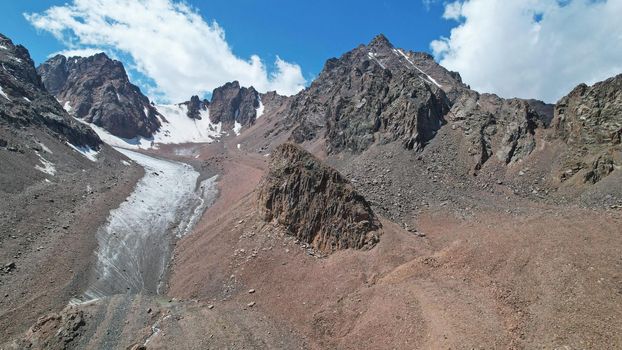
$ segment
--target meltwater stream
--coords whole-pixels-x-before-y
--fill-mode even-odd
[[[136,293],[158,294],[160,283],[164,276],[171,254],[171,244],[176,237],[180,237],[190,231],[207,206],[211,205],[216,196],[216,177],[210,178],[196,185],[200,174],[187,164],[155,158],[139,153],[123,149],[116,149],[145,168],[145,174],[129,197],[118,208],[111,211],[107,221],[97,232],[98,245],[96,266],[90,283],[84,295],[72,302],[84,302],[115,294]]]

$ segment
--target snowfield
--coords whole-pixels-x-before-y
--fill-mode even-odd
[[[221,136],[222,132],[222,127],[221,123],[214,124],[210,122],[209,115],[209,111],[200,111],[200,120],[189,118],[187,115],[187,107],[184,105],[157,105],[156,108],[164,117],[166,121],[162,121],[162,127],[154,136],[154,143],[176,144],[183,143],[202,143],[211,142]]]
[[[157,148],[159,144],[209,143],[213,142],[230,133],[222,130],[222,123],[212,123],[209,118],[209,110],[201,111],[200,114],[201,119],[192,119],[187,116],[187,107],[184,105],[172,104],[170,105],[156,105],[155,107],[162,116],[158,116],[162,127],[151,137],[147,138],[143,137],[137,137],[130,139],[122,138],[111,134],[103,128],[96,125],[77,118],[77,120],[90,126],[99,136],[104,142],[112,146],[127,149],[148,149]],[[235,121],[233,131],[234,136],[239,136],[243,127],[240,123]],[[264,110],[264,105],[260,102],[257,111],[256,118],[262,117]],[[67,101],[63,106],[66,111],[71,115],[72,107]],[[148,112],[146,108],[144,112],[146,116]]]
[[[106,224],[97,233],[98,245],[96,266],[88,288],[84,295],[72,303],[85,302],[107,296],[132,292],[141,292],[155,294],[159,293],[159,285],[170,259],[171,247],[174,238],[183,236],[191,230],[207,206],[211,205],[217,194],[216,177],[209,178],[196,185],[200,174],[187,164],[155,158],[125,149],[116,149],[145,168],[145,174],[129,197],[118,208],[111,211]]]
[[[223,135],[221,123],[214,124],[209,121],[209,111],[200,111],[201,120],[189,118],[187,115],[187,107],[184,105],[174,105],[156,105],[156,109],[163,115],[158,117],[161,123],[160,129],[150,138],[141,137],[137,137],[130,139],[122,138],[111,134],[103,128],[91,123],[87,123],[80,119],[77,120],[89,125],[99,136],[104,142],[112,146],[127,149],[144,149],[157,148],[157,144],[207,143],[211,143]],[[69,112],[71,109],[64,108]]]

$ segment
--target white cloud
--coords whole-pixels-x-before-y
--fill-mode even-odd
[[[444,18],[458,21],[449,38],[441,38],[432,42],[430,46],[439,62],[449,69],[458,71],[471,87],[482,92],[493,92],[505,97],[539,98],[549,102],[554,102],[567,93],[576,85],[583,82],[591,84],[622,72],[622,26],[619,22],[622,11],[622,0],[574,0],[570,1],[548,0],[462,0],[446,4]]]
[[[462,2],[458,1],[455,2],[446,4],[444,13],[443,14],[443,18],[450,20],[459,20],[461,16],[462,8]]]
[[[237,57],[225,39],[224,30],[215,22],[207,23],[199,13],[185,4],[168,0],[75,0],[70,4],[52,7],[42,13],[25,14],[28,21],[37,28],[51,33],[65,44],[69,50],[82,50],[86,47],[100,47],[109,52],[129,55],[133,61],[131,65],[138,71],[154,81],[156,87],[148,88],[148,91],[171,101],[181,101],[187,99],[193,94],[204,94],[229,81],[238,80],[244,86],[253,86],[260,91],[276,90],[282,94],[289,95],[301,90],[306,82],[298,65],[286,62],[277,57],[274,71],[270,72],[259,57],[254,55],[248,59]]]
[[[105,50],[94,48],[84,48],[82,49],[71,49],[59,51],[49,55],[48,57],[52,57],[58,54],[68,57],[72,57],[76,56],[81,57],[88,57],[105,51]]]

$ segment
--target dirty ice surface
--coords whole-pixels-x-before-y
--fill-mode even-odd
[[[199,173],[187,164],[152,157],[126,149],[116,149],[145,168],[145,174],[129,197],[118,208],[111,211],[106,224],[97,231],[98,246],[96,266],[89,286],[82,297],[73,301],[73,303],[85,302],[107,296],[124,293],[138,293],[157,294],[169,262],[173,240],[188,233],[207,207],[212,203],[217,193],[215,176],[198,183]]]

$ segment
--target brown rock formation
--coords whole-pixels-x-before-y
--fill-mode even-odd
[[[339,249],[371,247],[379,240],[377,230],[382,226],[364,198],[360,195],[350,183],[335,170],[323,164],[316,158],[301,148],[291,143],[286,143],[277,147],[272,154],[269,171],[259,186],[258,203],[262,218],[266,221],[275,221],[284,226],[290,234],[324,252],[329,252]]]

